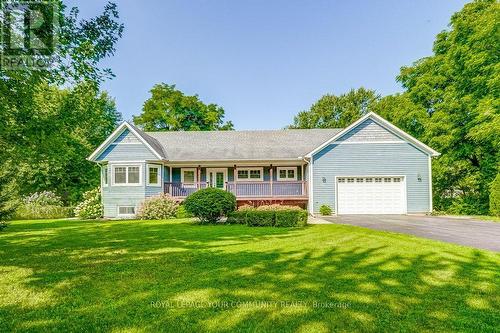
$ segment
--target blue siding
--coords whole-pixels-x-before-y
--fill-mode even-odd
[[[112,142],[115,143],[141,143],[141,141],[132,133],[127,129],[126,129]]]
[[[374,141],[378,142],[385,141],[399,141],[403,142],[403,140],[391,132],[387,130],[371,119],[367,119],[359,124],[354,128],[335,141],[340,142],[367,142]]]
[[[113,143],[108,146],[96,159],[98,161],[124,161],[157,160],[158,158],[152,153],[148,147],[147,147],[135,137],[133,133],[129,132],[128,130],[124,130]]]
[[[325,204],[335,207],[335,176],[369,175],[406,175],[407,197],[407,207],[409,213],[426,212],[430,211],[429,190],[428,155],[406,142],[398,143],[330,144],[313,156],[313,211],[318,213],[320,205]],[[422,179],[418,182],[418,174]]]

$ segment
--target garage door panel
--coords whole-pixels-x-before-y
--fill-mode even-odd
[[[403,177],[382,177],[341,177],[337,179],[337,202],[338,214],[405,214],[406,210],[405,195],[406,191]]]

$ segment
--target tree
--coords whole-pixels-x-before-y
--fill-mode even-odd
[[[98,174],[95,166],[84,160],[88,153],[107,137],[119,118],[113,103],[106,94],[99,93],[99,86],[102,81],[113,76],[109,69],[102,69],[99,65],[100,60],[114,54],[116,41],[121,37],[124,25],[118,22],[118,14],[115,3],[108,3],[104,8],[103,13],[89,20],[78,20],[78,11],[75,7],[67,13],[60,0],[49,0],[43,4],[51,3],[54,7],[42,6],[42,10],[55,9],[57,26],[42,26],[42,35],[47,36],[53,34],[58,41],[49,54],[54,61],[52,66],[45,68],[20,67],[15,69],[0,67],[0,169],[15,175],[16,188],[20,195],[34,191],[52,189],[70,201],[79,196],[81,192],[96,185]],[[27,2],[15,0],[8,3],[21,3],[26,7],[37,6],[38,2]],[[21,55],[35,55],[33,50],[21,49]],[[0,52],[6,51],[0,47]]]
[[[14,207],[11,203],[11,195],[9,195],[9,189],[7,189],[8,183],[8,176],[4,173],[0,175],[0,231],[7,226],[7,222],[12,216],[14,212]]]
[[[147,131],[177,131],[181,130],[190,131],[229,130],[233,130],[233,125],[231,121],[224,123],[223,121],[225,113],[223,108],[215,104],[204,104],[197,95],[192,96],[188,96],[176,89],[175,85],[170,85],[162,83],[154,86],[151,90],[151,97],[144,104],[142,112],[140,116],[134,116],[133,120],[135,124]]]
[[[439,34],[434,44],[434,55],[419,60],[409,67],[403,67],[398,79],[406,90],[405,94],[423,113],[402,115],[406,122],[417,121],[427,118],[424,130],[418,138],[432,146],[443,154],[433,165],[435,202],[438,209],[449,210],[456,213],[479,214],[488,212],[489,185],[496,176],[499,163],[500,131],[500,98],[499,93],[500,75],[497,20],[500,10],[500,4],[494,0],[478,0],[464,6],[462,10],[454,14],[451,19],[450,29]]]
[[[73,203],[80,199],[83,192],[99,185],[99,167],[85,159],[114,129],[122,116],[117,112],[114,101],[105,93],[99,92],[93,84],[82,83],[71,88],[63,89],[47,85],[38,85],[33,100],[33,111],[28,114],[20,136],[18,136],[16,144],[11,145],[9,152],[9,158],[3,167],[16,173],[17,192],[22,195],[49,189],[62,196],[65,201]]]
[[[347,126],[368,112],[373,106],[379,98],[373,90],[361,88],[350,90],[348,93],[337,96],[329,94],[323,96],[315,103],[311,107],[308,111],[303,111],[294,117],[294,123],[289,128],[342,128]]]

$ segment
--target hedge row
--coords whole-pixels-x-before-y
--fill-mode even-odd
[[[227,221],[228,224],[245,224],[249,226],[264,226],[287,227],[301,227],[307,225],[308,213],[304,210],[273,210],[275,211],[250,209],[249,210],[237,211],[229,214]]]

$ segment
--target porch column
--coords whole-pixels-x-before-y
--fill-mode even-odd
[[[201,189],[201,169],[200,164],[197,168],[197,183],[198,183],[197,185],[198,189]]]
[[[270,185],[271,197],[274,197],[273,192],[273,166],[271,163],[270,168]]]
[[[304,195],[305,195],[305,183],[304,178],[305,180],[304,173],[304,164],[301,164],[301,194]]]
[[[238,194],[237,189],[237,167],[238,166],[234,165],[233,175],[234,189],[234,193],[237,198],[237,192]]]
[[[172,177],[173,169],[170,165],[169,167],[169,193],[172,197],[173,196],[172,189]]]

